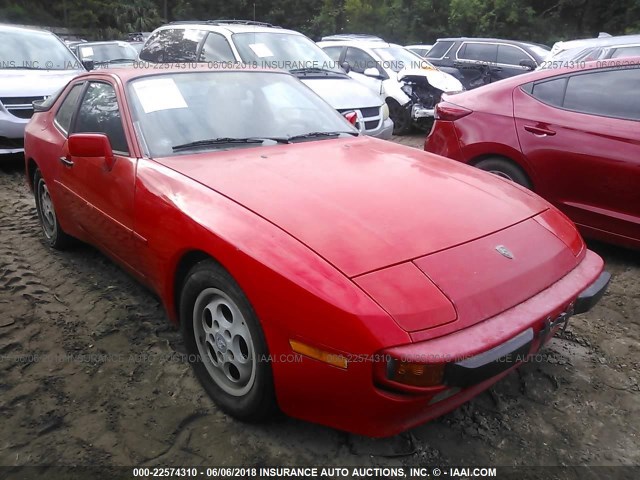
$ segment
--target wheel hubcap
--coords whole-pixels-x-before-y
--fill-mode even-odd
[[[221,290],[213,288],[209,288],[202,291],[198,296],[194,305],[193,320],[193,326],[196,343],[200,357],[209,374],[218,386],[228,394],[238,396],[246,394],[255,383],[256,359],[253,341],[246,320],[233,300]]]
[[[40,214],[42,227],[46,236],[50,238],[54,235],[56,227],[56,218],[55,213],[49,192],[44,180],[41,179],[38,184],[38,192],[40,208]]]

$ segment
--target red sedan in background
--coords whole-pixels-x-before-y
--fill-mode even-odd
[[[436,110],[436,121],[425,143],[425,150],[463,162],[512,180],[532,190],[551,202],[570,217],[586,236],[640,249],[640,58],[586,63],[579,68],[540,71],[520,76],[456,95],[444,95]]]
[[[572,315],[589,310],[605,291],[609,278],[599,257],[587,249],[574,226],[548,202],[495,177],[423,152],[359,134],[343,117],[287,72],[202,69],[101,70],[76,77],[59,95],[38,106],[26,130],[26,165],[45,239],[54,248],[64,247],[72,237],[94,244],[159,294],[171,320],[181,327],[196,377],[221,409],[242,420],[264,420],[277,407],[292,416],[367,435],[390,435],[445,413],[483,391],[540,348]]]

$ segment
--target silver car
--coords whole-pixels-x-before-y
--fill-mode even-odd
[[[24,128],[33,114],[33,101],[43,99],[61,89],[71,79],[84,71],[78,60],[59,38],[50,32],[5,25],[0,25],[0,155],[23,152],[23,142]]]

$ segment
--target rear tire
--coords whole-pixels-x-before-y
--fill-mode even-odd
[[[181,292],[180,307],[181,327],[190,362],[198,379],[207,393],[224,412],[240,420],[256,422],[268,419],[277,410],[273,384],[273,378],[267,345],[259,322],[248,300],[231,275],[213,260],[203,260],[194,266],[188,274]]]
[[[489,172],[517,183],[522,186],[531,190],[532,188],[532,184],[525,172],[517,165],[511,161],[500,157],[489,157],[475,164],[476,167],[482,170]]]
[[[411,132],[413,125],[410,109],[405,108],[399,104],[396,100],[390,98],[386,100],[389,108],[389,115],[394,124],[393,133],[395,135],[405,135]]]
[[[60,225],[55,211],[48,187],[41,173],[40,169],[36,169],[34,175],[33,190],[35,198],[36,208],[41,227],[46,241],[49,246],[55,249],[61,250],[66,248],[73,243],[74,238],[65,233]]]

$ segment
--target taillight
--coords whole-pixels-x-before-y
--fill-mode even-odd
[[[436,104],[434,116],[436,120],[453,121],[457,120],[466,116],[472,113],[472,110],[444,101]]]

